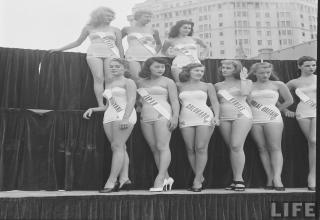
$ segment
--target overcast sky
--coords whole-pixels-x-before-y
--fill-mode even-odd
[[[121,28],[128,25],[127,19],[127,15],[131,14],[134,4],[144,2],[144,0],[0,0],[0,47],[28,48],[29,49],[50,49],[60,47],[77,39],[83,26],[87,23],[91,11],[100,6],[106,6],[112,8],[116,13],[116,18],[111,25]],[[85,52],[89,41],[85,41],[81,46],[70,51],[76,51]]]

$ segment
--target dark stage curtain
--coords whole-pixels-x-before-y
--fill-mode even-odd
[[[102,127],[102,113],[95,113],[91,120],[82,119],[83,110],[96,106],[92,76],[85,60],[85,54],[77,53],[49,53],[45,51],[5,48],[0,48],[0,190],[8,190],[15,189],[32,190],[45,189],[49,190],[64,189],[82,190],[99,189],[107,179],[111,161],[111,151]],[[285,126],[283,137],[283,149],[284,159],[283,180],[286,187],[301,187],[306,186],[308,168],[307,159],[307,143],[294,119],[285,119]],[[144,189],[151,186],[156,174],[156,169],[152,155],[142,135],[138,121],[127,145],[130,158],[130,177],[134,182],[137,189]],[[229,184],[232,176],[228,151],[217,128],[211,139],[209,150],[209,159],[205,172],[205,176],[209,187],[220,188]],[[171,139],[172,160],[169,172],[175,180],[175,188],[185,188],[190,184],[193,178],[180,132],[176,128]],[[264,185],[265,177],[255,145],[249,135],[245,144],[246,162],[244,177],[249,187],[259,187]],[[269,61],[275,65],[275,69],[281,79],[285,82],[297,76],[296,61]],[[206,67],[205,81],[214,83],[220,80],[217,71],[220,60],[209,60],[202,61]],[[29,108],[54,109],[54,111],[39,115],[27,110]],[[248,69],[251,64],[260,61],[241,60]]]
[[[109,174],[111,159],[111,152],[109,144],[103,131],[102,123],[103,113],[95,113],[89,121],[82,118],[83,111],[53,111],[41,115],[28,110],[2,109],[0,113],[0,190],[7,190],[17,189],[24,190],[37,190],[41,189],[52,190],[62,189],[73,190],[96,190],[103,186]],[[284,157],[283,180],[285,187],[306,187],[306,182],[308,170],[307,157],[307,143],[294,119],[285,119],[285,128],[283,136],[283,151]],[[128,141],[127,148],[130,159],[130,176],[135,185],[136,189],[145,189],[151,186],[157,172],[151,152],[143,137],[138,123]],[[204,174],[210,188],[223,188],[231,182],[232,174],[229,159],[229,153],[217,128],[211,139],[209,147],[209,160]],[[188,162],[183,140],[178,128],[173,133],[170,145],[172,153],[172,160],[169,173],[175,180],[175,188],[187,188],[192,182],[193,175]],[[249,187],[263,187],[265,182],[265,176],[254,141],[248,136],[245,146],[246,162],[244,177]]]
[[[304,218],[303,211],[297,213],[299,217],[289,218],[271,218],[271,205],[274,201],[281,202],[306,202],[313,203],[315,199],[314,193],[233,193],[231,194],[178,194],[136,195],[76,196],[41,197],[27,198],[0,198],[0,219],[6,220],[19,219],[40,219],[44,220],[61,219],[79,219],[94,220],[98,219],[109,220],[121,220],[125,219],[136,220],[220,220],[260,220],[283,219],[315,219],[308,217]],[[277,207],[277,214],[281,213]],[[310,211],[315,214],[315,209]],[[291,215],[291,210],[287,213]]]
[[[97,105],[93,89],[93,79],[85,58],[85,54],[80,53],[62,52],[48,53],[47,51],[5,48],[0,48],[0,107],[11,108],[38,108],[45,109],[66,110],[85,109]],[[276,73],[282,81],[286,82],[290,79],[297,77],[298,70],[296,61],[283,61],[274,60],[270,61],[274,65]],[[214,59],[208,59],[202,62],[206,67],[206,73],[203,79],[207,82],[215,83],[219,81],[218,67],[221,60]],[[240,60],[248,70],[252,63],[259,62],[261,60]],[[170,77],[168,70],[165,75]],[[172,59],[167,59],[169,64]]]

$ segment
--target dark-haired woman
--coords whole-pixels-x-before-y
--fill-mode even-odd
[[[177,83],[179,92],[179,97],[182,105],[179,117],[179,127],[186,145],[187,153],[189,161],[195,176],[191,190],[195,192],[198,192],[202,190],[202,183],[204,180],[203,173],[207,162],[208,154],[207,156],[208,145],[214,129],[215,125],[219,125],[219,104],[214,87],[211,83],[207,83],[200,81],[204,74],[205,67],[202,64],[194,63],[185,66],[179,76],[180,82]],[[206,104],[208,97],[210,101],[212,110]]]
[[[245,189],[245,184],[242,177],[245,161],[245,156],[243,148],[244,147],[244,143],[252,125],[252,115],[250,107],[247,102],[247,97],[251,91],[252,81],[245,79],[245,72],[240,61],[234,60],[222,60],[221,73],[224,79],[224,81],[215,84],[220,104],[220,125],[219,127],[223,138],[230,150],[230,160],[233,173],[233,180],[230,186],[226,187],[227,190],[244,191]]]
[[[293,99],[287,86],[276,77],[273,72],[273,65],[264,61],[263,63],[256,63],[252,65],[250,69],[249,78],[253,80],[253,84],[250,99],[250,105],[253,116],[253,125],[251,131],[252,136],[257,144],[260,157],[267,177],[267,181],[265,189],[274,189],[278,191],[283,191],[285,189],[281,180],[281,175],[283,164],[283,159],[281,146],[283,127],[283,123],[280,111],[288,107],[293,103]],[[279,96],[283,99],[283,103],[278,102]],[[276,107],[277,101],[279,105]]]
[[[136,86],[133,80],[124,77],[124,73],[127,65],[126,61],[119,59],[112,59],[109,63],[108,70],[111,76],[110,81],[107,82],[103,95],[107,100],[107,104],[108,105],[89,109],[84,113],[83,117],[89,119],[94,111],[105,111],[103,121],[104,130],[111,145],[112,153],[112,159],[110,175],[104,187],[100,192],[107,193],[117,191],[120,189],[128,188],[131,184],[128,176],[129,158],[126,149],[126,142],[132,131],[137,119],[136,112],[134,108],[136,97]]]
[[[158,31],[150,27],[148,24],[151,20],[152,12],[147,10],[139,10],[134,13],[134,18],[135,22],[133,26],[127,27],[122,28],[122,37],[127,36],[128,45],[128,49],[125,53],[125,58],[129,63],[131,78],[138,81],[138,74],[141,70],[141,64],[147,59],[156,55],[160,51],[161,47],[161,42]]]
[[[303,56],[298,59],[297,63],[299,68],[301,72],[301,76],[288,82],[287,85],[290,90],[295,90],[296,95],[301,99],[298,105],[295,113],[287,109],[284,109],[284,112],[287,117],[293,117],[295,116],[302,131],[308,141],[309,166],[308,185],[308,189],[315,192],[316,180],[316,114],[317,92],[317,75],[314,74],[316,70],[316,60],[312,57],[307,56]]]
[[[182,70],[182,67],[188,64],[193,63],[200,63],[199,56],[200,56],[199,46],[203,48],[202,56],[200,59],[204,59],[207,55],[208,49],[205,43],[200,39],[192,37],[194,23],[190,21],[182,20],[176,23],[171,29],[169,33],[169,39],[164,42],[162,49],[162,53],[167,56],[171,57],[175,57],[172,63],[171,69],[172,75],[175,81],[179,83],[179,74]]]
[[[168,174],[168,170],[171,160],[171,154],[169,146],[172,131],[176,128],[178,122],[179,110],[179,104],[177,94],[177,88],[173,80],[163,76],[165,72],[167,64],[165,59],[154,57],[146,60],[139,75],[142,79],[138,83],[138,92],[141,98],[142,103],[141,116],[141,127],[143,134],[153,153],[155,162],[158,169],[158,174],[150,191],[158,192],[165,190],[170,190],[174,181]]]

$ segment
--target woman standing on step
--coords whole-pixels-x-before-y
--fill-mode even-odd
[[[130,73],[132,78],[136,81],[139,79],[138,75],[141,70],[141,66],[143,62],[149,58],[154,56],[158,53],[161,48],[161,42],[158,31],[148,26],[148,23],[150,23],[152,15],[152,12],[147,10],[139,10],[134,13],[134,18],[135,22],[133,26],[129,27],[125,27],[121,30],[123,39],[126,35],[128,43],[128,48],[125,53],[125,57],[128,62],[129,60]]]
[[[267,62],[257,63],[252,65],[250,69],[249,78],[254,81],[250,97],[250,105],[253,116],[253,125],[251,130],[251,134],[257,145],[259,153],[267,178],[267,183],[265,189],[274,189],[278,191],[284,191],[285,189],[281,180],[281,175],[283,164],[283,159],[281,146],[283,127],[283,123],[280,111],[288,107],[293,103],[293,99],[288,88],[283,82],[279,81],[277,76],[274,75],[273,65]],[[283,102],[281,103],[278,102],[279,96],[282,98]]]
[[[287,85],[290,90],[295,90],[296,95],[300,98],[300,100],[295,113],[285,108],[283,111],[287,117],[293,117],[295,116],[300,127],[308,142],[309,167],[308,184],[308,189],[311,191],[315,191],[316,183],[316,116],[317,94],[317,75],[315,74],[316,68],[316,59],[308,56],[303,56],[298,59],[297,63],[301,73],[300,77],[289,81]]]
[[[180,82],[177,83],[179,92],[179,98],[181,101],[182,106],[179,118],[179,124],[180,130],[186,145],[189,162],[195,175],[193,185],[189,190],[196,192],[200,192],[202,189],[202,184],[204,180],[203,173],[207,162],[208,154],[208,145],[213,132],[215,125],[219,125],[219,104],[214,87],[211,83],[205,83],[201,81],[204,74],[205,67],[202,64],[196,63],[185,66],[179,76]],[[212,111],[206,103],[208,98],[210,99]]]
[[[169,33],[169,39],[165,41],[162,50],[163,54],[170,57],[174,57],[171,68],[172,75],[175,81],[179,83],[179,75],[182,70],[182,67],[188,64],[193,63],[200,63],[199,59],[203,59],[207,56],[208,52],[208,48],[202,40],[198,38],[192,37],[194,23],[190,21],[185,20],[181,20],[176,23],[171,29]],[[201,54],[198,47],[202,47],[204,50]]]
[[[62,51],[74,48],[80,46],[89,36],[91,43],[87,51],[87,55],[86,59],[91,71],[93,76],[94,86],[94,90],[97,101],[99,106],[103,106],[103,99],[102,94],[104,90],[104,81],[109,79],[110,75],[108,72],[108,68],[110,59],[117,58],[124,58],[121,33],[119,29],[110,25],[111,21],[115,19],[115,12],[111,9],[107,7],[99,7],[91,13],[89,22],[84,27],[80,35],[77,40],[58,49],[50,50],[51,52],[58,51]]]
[[[216,89],[220,104],[220,127],[221,134],[230,151],[230,158],[233,175],[233,180],[230,186],[226,187],[227,190],[244,191],[245,189],[245,184],[242,177],[245,161],[245,156],[243,148],[244,147],[244,143],[252,125],[252,115],[251,110],[247,102],[247,97],[251,91],[252,81],[246,79],[247,74],[239,60],[225,60],[221,61],[222,66],[219,68],[224,79],[223,81],[215,84]]]
[[[113,192],[122,189],[127,189],[132,184],[128,177],[129,159],[126,149],[126,142],[132,131],[137,119],[136,112],[134,108],[136,97],[136,86],[133,80],[124,77],[125,68],[127,67],[126,61],[119,59],[112,59],[109,63],[109,67],[108,71],[111,76],[110,81],[107,82],[103,95],[107,100],[107,105],[101,107],[91,108],[86,111],[83,116],[84,118],[89,119],[93,112],[98,111],[105,111],[103,121],[104,130],[111,145],[112,153],[112,159],[110,175],[104,187],[100,192],[104,193]]]
[[[176,128],[178,122],[179,110],[179,104],[177,94],[177,88],[173,80],[163,76],[165,72],[167,64],[165,59],[154,57],[146,60],[139,75],[142,79],[138,83],[138,92],[141,98],[142,105],[141,114],[141,128],[144,136],[152,151],[156,165],[158,169],[158,174],[150,191],[162,191],[171,188],[174,181],[168,174],[168,170],[171,160],[171,154],[169,146],[172,131]]]

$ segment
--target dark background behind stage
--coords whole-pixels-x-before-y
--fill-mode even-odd
[[[82,118],[84,110],[97,105],[94,93],[92,76],[86,62],[85,54],[77,53],[57,53],[49,54],[45,51],[24,49],[0,48],[0,190],[38,190],[42,189],[49,190],[65,189],[70,190],[96,190],[101,188],[109,175],[111,159],[111,151],[102,126],[103,112],[95,113],[89,121]],[[285,187],[307,187],[308,164],[307,143],[299,128],[295,119],[284,118],[285,128],[283,134],[283,148],[284,164],[282,177]],[[135,184],[136,189],[145,189],[151,186],[157,173],[152,154],[143,137],[138,122],[135,127],[132,134],[127,143],[127,149],[130,159],[130,178]],[[219,129],[215,129],[209,147],[209,157],[205,173],[205,177],[210,188],[222,188],[229,184],[232,178],[228,151],[219,133]],[[174,188],[185,188],[191,184],[193,176],[188,162],[183,140],[177,128],[172,135],[171,143],[172,159],[169,172],[175,180]],[[255,144],[249,135],[245,144],[246,162],[244,173],[245,181],[249,187],[263,187],[265,183],[265,176]],[[274,66],[276,72],[280,79],[285,82],[298,76],[297,61],[285,60],[270,61]],[[219,75],[217,70],[221,60],[208,59],[203,62],[206,67],[205,81],[215,83],[219,81]],[[38,114],[26,109],[51,109],[56,110],[43,114]],[[240,60],[249,69],[250,65],[261,60]],[[39,75],[39,65],[41,61],[41,70]]]

